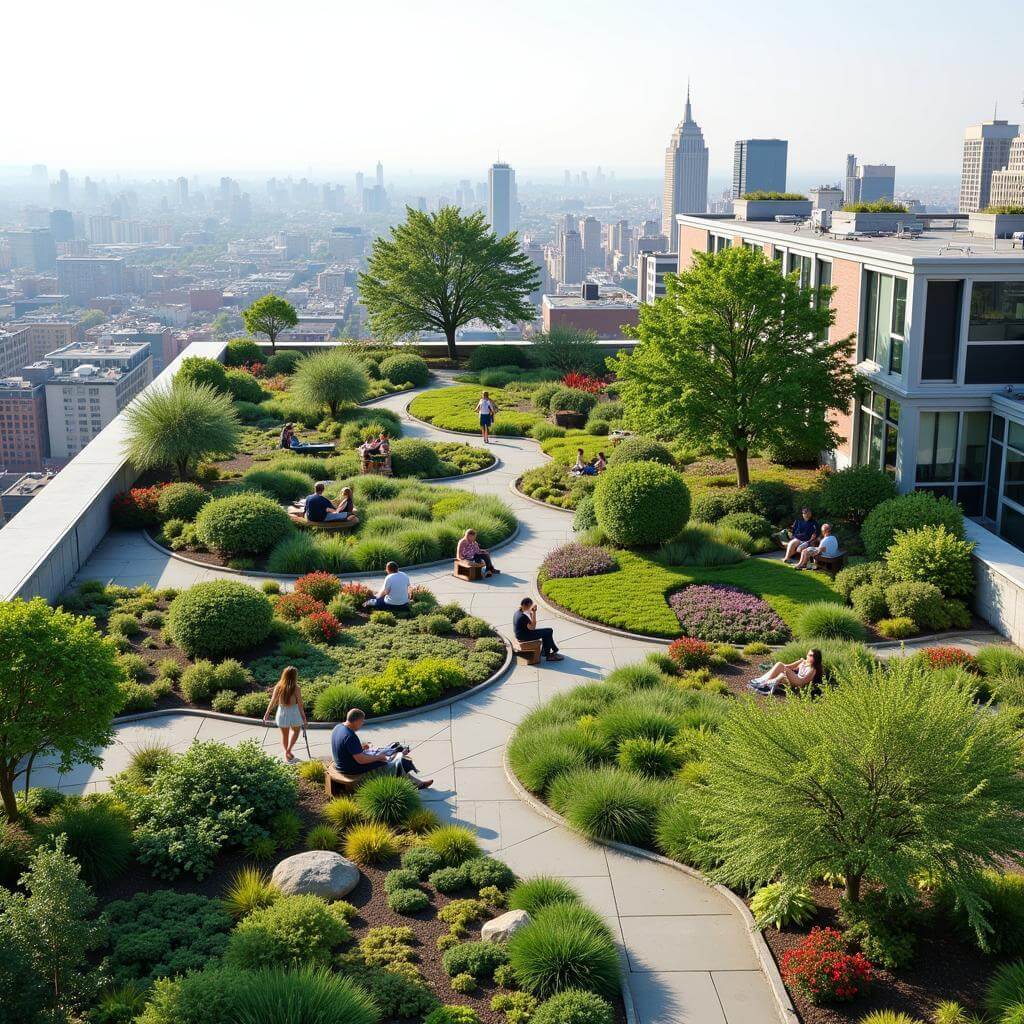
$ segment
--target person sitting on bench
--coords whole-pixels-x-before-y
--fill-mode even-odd
[[[390,454],[390,440],[387,431],[382,430],[377,438],[371,439],[360,446],[359,450],[363,457],[367,459],[372,459],[385,460]]]
[[[796,557],[807,547],[812,545],[818,540],[819,526],[814,518],[810,508],[804,507],[799,518],[794,522],[790,530],[791,538],[787,543],[783,561],[787,562]]]
[[[552,628],[548,627],[537,629],[536,624],[536,606],[532,599],[527,597],[522,599],[519,609],[515,613],[513,619],[514,634],[517,640],[524,642],[540,640],[542,644],[541,654],[549,661],[560,661],[565,659],[558,652],[558,648],[554,641]]]
[[[386,566],[386,576],[382,587],[378,594],[364,604],[364,608],[371,611],[376,610],[403,611],[407,610],[409,604],[411,583],[409,576],[398,568],[397,562],[389,561]]]
[[[303,504],[303,513],[308,522],[318,523],[344,521],[350,518],[354,511],[351,488],[343,488],[341,501],[336,507],[324,494],[325,484],[321,482],[316,482],[313,494],[306,497]]]
[[[359,740],[357,733],[365,722],[365,713],[356,707],[347,712],[345,723],[336,724],[331,735],[331,749],[334,767],[347,776],[358,776],[385,766],[384,771],[390,774],[405,775],[421,790],[433,785],[433,779],[421,780],[416,776],[416,767],[408,755],[410,751],[397,743],[385,748],[372,748]]]
[[[796,567],[799,571],[806,568],[811,559],[821,556],[832,558],[839,554],[840,549],[838,540],[831,532],[830,524],[821,524],[821,538],[816,546],[812,545],[804,547],[801,553],[800,560]]]
[[[467,529],[463,537],[458,543],[456,556],[458,560],[469,563],[482,564],[486,567],[486,575],[490,577],[501,572],[494,566],[489,553],[486,549],[481,548],[477,540],[477,532],[472,529]]]
[[[289,422],[285,424],[281,431],[279,442],[281,448],[287,450],[298,453],[316,453],[334,450],[334,444],[330,442],[316,443],[304,443],[300,441],[295,433],[294,423]]]

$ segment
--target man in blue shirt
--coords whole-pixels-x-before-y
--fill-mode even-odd
[[[819,535],[819,527],[809,507],[804,507],[799,518],[791,525],[791,538],[787,545],[783,562],[787,563],[792,559],[796,558],[806,547],[813,546]]]
[[[350,517],[348,513],[338,513],[335,506],[324,494],[325,485],[322,481],[315,484],[314,493],[304,499],[304,514],[307,521],[319,523],[346,520]]]
[[[397,753],[397,749],[392,753],[370,749],[370,745],[360,741],[357,735],[358,731],[366,721],[364,711],[353,707],[347,714],[345,722],[335,726],[331,735],[331,750],[335,767],[344,774],[354,776],[365,774],[387,765]],[[421,780],[415,775],[416,767],[408,756],[408,748],[403,749],[396,774],[407,776],[419,789],[428,789],[433,783],[433,779]]]

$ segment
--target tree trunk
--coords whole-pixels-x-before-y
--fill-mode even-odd
[[[271,346],[271,355],[276,354],[276,331],[267,331],[270,342]]]
[[[446,339],[449,358],[453,361],[457,358],[456,342],[455,337],[455,329],[446,331]]]
[[[860,874],[855,874],[851,872],[846,872],[846,896],[850,903],[859,903],[862,877]]]
[[[17,803],[12,780],[5,771],[0,777],[0,796],[2,799],[4,810],[9,821],[14,822],[18,820],[19,815]]]
[[[733,453],[736,465],[737,483],[740,488],[744,488],[748,486],[750,482],[748,460],[748,450],[744,449],[735,449]]]

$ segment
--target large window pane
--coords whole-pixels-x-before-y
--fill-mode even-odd
[[[1011,448],[1007,448],[1003,495],[1020,504],[1024,505],[1024,455],[1015,451]]]
[[[1010,445],[1024,452],[1024,425],[1013,421],[1008,421],[1009,430],[1006,442]]]
[[[878,468],[881,464],[881,460],[883,441],[883,420],[871,416],[870,455],[870,465]]]
[[[897,456],[898,434],[898,429],[888,424],[885,429],[885,448],[883,469],[891,475],[895,475]]]
[[[977,485],[970,486],[958,486],[956,500],[961,506],[965,515],[969,517],[981,516],[985,488]]]
[[[921,483],[944,482],[952,482],[954,478],[958,413],[922,412],[920,418],[916,480]]]
[[[988,476],[986,490],[986,516],[990,519],[995,520],[998,506],[1001,467],[1003,452],[1003,447],[993,442],[990,447],[988,467]]]
[[[880,275],[874,272],[868,271],[865,292],[865,326],[862,358],[875,360],[875,342],[877,326],[878,296]]]
[[[905,333],[905,326],[907,283],[906,279],[896,278],[894,285],[891,325],[892,334],[903,337]]]
[[[959,474],[959,481],[983,481],[988,443],[989,427],[989,414],[981,412],[963,413],[963,421],[960,451]]]
[[[967,347],[964,382],[968,384],[1007,384],[1017,383],[1024,379],[1024,344],[972,344]]]
[[[1024,517],[1014,509],[1004,505],[1000,533],[1007,540],[1018,547],[1024,548]]]
[[[862,410],[859,413],[858,436],[856,459],[858,464],[868,464],[870,459],[869,446],[868,442],[872,417]]]
[[[1024,340],[1024,280],[998,282],[974,282],[972,289],[969,328],[969,341],[997,341]]]
[[[876,362],[887,372],[890,368],[889,356],[890,350],[890,314],[893,292],[893,278],[884,275],[879,277],[878,300],[878,309],[875,321],[875,334],[874,349]]]
[[[963,281],[945,281],[933,280],[927,282],[927,295],[922,366],[922,378],[926,380],[954,380],[956,372],[958,341]]]

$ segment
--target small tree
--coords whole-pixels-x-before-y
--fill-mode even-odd
[[[91,328],[102,324],[106,322],[107,316],[102,310],[96,309],[87,309],[81,316],[77,325],[82,332]]]
[[[271,344],[271,354],[276,353],[276,338],[282,330],[297,326],[298,316],[295,309],[290,303],[274,294],[270,294],[258,299],[241,314],[247,331],[252,335],[266,334]]]
[[[554,369],[563,374],[574,372],[597,373],[604,369],[604,357],[598,344],[595,332],[555,326],[550,331],[538,335],[532,339],[530,351],[542,366]]]
[[[0,887],[0,938],[24,955],[31,971],[48,990],[47,1002],[54,1013],[53,1020],[65,1020],[94,988],[87,964],[87,954],[100,943],[102,928],[89,920],[97,899],[79,876],[79,865],[64,849],[64,836],[57,839],[55,848],[40,846],[33,855],[29,868],[20,880],[28,895],[15,893]]]
[[[52,749],[59,757],[60,770],[68,771],[75,762],[102,765],[102,751],[96,751],[111,740],[111,721],[121,704],[119,685],[123,677],[113,642],[99,634],[91,617],[79,617],[51,607],[40,597],[27,602],[18,599],[0,604],[0,794],[7,817],[13,821],[18,816],[14,786],[23,773],[27,783],[34,759],[43,751]]]
[[[336,417],[339,405],[356,404],[365,398],[369,383],[364,367],[358,360],[337,350],[329,350],[309,355],[298,364],[292,379],[292,392],[298,400],[315,408],[328,407],[332,419]]]
[[[749,452],[761,447],[827,450],[840,441],[828,412],[847,409],[853,395],[852,336],[829,342],[826,331],[835,317],[828,304],[833,289],[823,287],[814,292],[800,288],[795,274],[783,278],[775,262],[739,246],[714,254],[696,254],[694,266],[680,275],[666,275],[667,295],[641,308],[639,326],[632,331],[640,341],[634,352],[608,361],[619,375],[621,396],[631,425],[646,432],[682,438],[705,450],[709,445],[734,457],[739,486],[749,484]]]
[[[845,876],[848,900],[859,902],[864,881],[883,886],[892,898],[911,898],[916,874],[936,875],[964,905],[975,928],[984,929],[983,906],[974,892],[978,872],[1024,851],[1024,779],[1019,771],[1021,743],[1010,714],[979,712],[972,690],[904,659],[893,659],[883,668],[850,667],[846,679],[814,700],[791,699],[768,707],[742,702],[731,712],[707,755],[707,786],[699,790],[699,812],[711,835],[708,852],[721,863],[717,874],[724,881],[762,883],[780,876],[804,884],[829,873]]]
[[[129,406],[125,414],[127,432],[126,453],[136,469],[171,468],[179,479],[186,479],[200,460],[212,456],[232,454],[237,448],[240,435],[240,423],[230,395],[219,392],[210,386],[176,382],[172,387],[150,389]]]
[[[407,208],[407,222],[394,228],[390,239],[376,238],[366,273],[359,275],[360,299],[368,309],[371,328],[383,337],[395,337],[433,329],[445,334],[450,358],[456,358],[456,331],[475,318],[494,328],[511,321],[533,320],[534,308],[526,299],[540,282],[535,265],[521,250],[514,232],[500,239],[489,228],[481,212],[465,215],[456,207],[446,207],[431,215]]]

